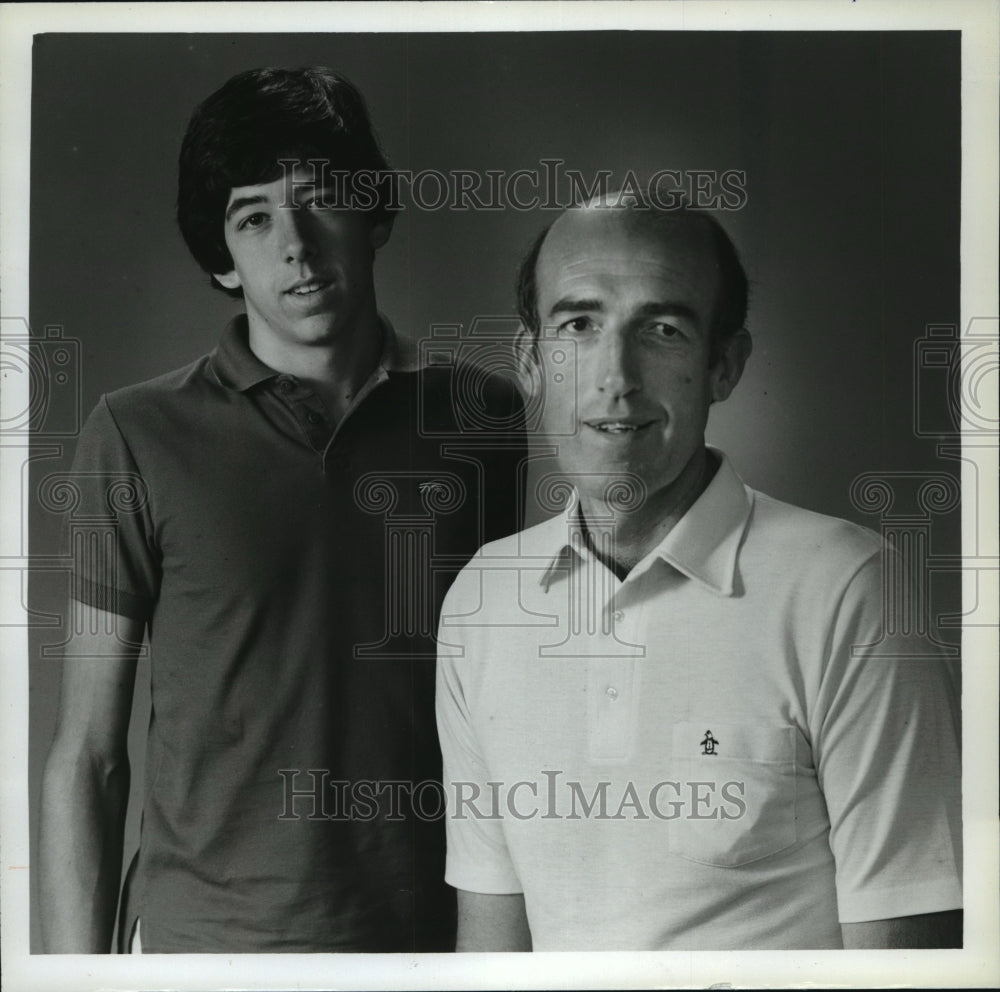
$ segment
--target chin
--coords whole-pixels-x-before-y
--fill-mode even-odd
[[[336,316],[326,313],[314,315],[299,321],[293,331],[294,337],[301,342],[319,344],[332,342],[337,339],[340,329]]]

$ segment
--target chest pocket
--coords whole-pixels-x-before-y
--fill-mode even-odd
[[[691,861],[719,867],[737,867],[772,855],[796,843],[796,731],[794,727],[763,727],[714,723],[706,721],[675,724],[672,735],[674,776],[686,800],[681,815],[668,824],[668,852]]]

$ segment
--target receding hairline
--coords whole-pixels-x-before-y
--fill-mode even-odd
[[[720,254],[716,239],[717,222],[703,212],[691,210],[668,210],[651,207],[636,207],[626,204],[597,204],[585,203],[567,209],[539,233],[535,244],[533,282],[536,320],[540,323],[543,317],[538,311],[540,293],[539,274],[545,251],[554,233],[558,234],[561,225],[571,217],[594,218],[598,220],[619,220],[625,231],[653,235],[656,242],[664,245],[677,243],[677,239],[685,238],[703,251],[716,277],[714,311],[721,305],[720,297],[724,290],[723,280],[716,270]]]
[[[593,218],[597,220],[621,220],[626,230],[649,231],[666,236],[694,231],[705,237],[710,248],[714,248],[714,233],[719,223],[706,212],[693,209],[667,209],[654,206],[634,205],[630,203],[619,204],[585,203],[568,208],[544,229],[538,253],[539,258],[551,234],[572,217]]]
[[[541,330],[541,316],[538,311],[539,301],[538,267],[552,231],[567,217],[586,211],[602,216],[622,217],[629,223],[648,230],[659,236],[662,243],[668,242],[667,234],[700,231],[698,239],[707,250],[709,262],[717,276],[711,326],[712,349],[717,349],[745,325],[749,292],[748,280],[737,249],[729,234],[719,221],[707,211],[685,205],[670,210],[630,198],[630,202],[590,202],[569,208],[536,235],[518,270],[517,287],[518,312],[530,340],[536,341]]]

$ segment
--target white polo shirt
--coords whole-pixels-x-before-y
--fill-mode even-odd
[[[621,581],[585,548],[577,509],[486,547],[467,565],[445,599],[439,635],[437,707],[447,801],[447,881],[457,888],[480,893],[523,893],[535,949],[639,949],[818,948],[842,946],[839,924],[960,908],[960,783],[958,704],[952,672],[931,641],[884,635],[882,570],[885,551],[880,538],[859,526],[780,503],[745,487],[723,455],[720,466],[705,492],[659,546]]]

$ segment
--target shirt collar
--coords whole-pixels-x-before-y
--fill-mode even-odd
[[[629,574],[628,579],[636,578],[649,569],[656,560],[663,560],[694,581],[720,595],[729,596],[733,594],[739,548],[750,516],[751,504],[750,494],[728,459],[720,450],[709,449],[719,463],[714,477],[701,495],[660,543]],[[543,525],[541,537],[549,563],[540,580],[547,588],[558,570],[565,569],[571,554],[580,555],[580,536],[582,528],[578,496],[574,493],[564,513]]]
[[[400,344],[393,326],[385,314],[379,313],[378,317],[383,331],[382,344],[382,350],[377,368],[387,374],[391,372],[400,370],[401,354]]]
[[[210,361],[217,378],[222,385],[235,391],[244,392],[261,382],[277,377],[279,373],[264,363],[254,354],[249,345],[247,315],[243,313],[236,316],[226,325],[217,347],[211,354]],[[383,332],[381,356],[371,378],[378,383],[398,368],[400,350],[393,326],[384,315],[378,314]]]
[[[211,355],[210,360],[217,378],[223,386],[236,391],[243,392],[263,381],[275,377],[279,374],[260,360],[250,349],[248,341],[248,323],[246,313],[235,316],[226,326],[218,345]]]

